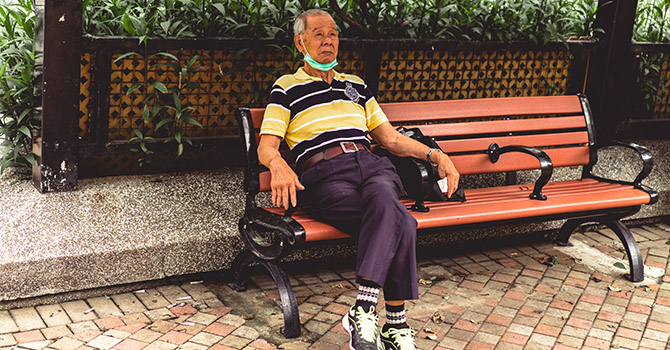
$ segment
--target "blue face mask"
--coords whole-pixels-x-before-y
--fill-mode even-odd
[[[313,59],[309,54],[303,41],[302,36],[300,36],[301,42],[302,43],[305,50],[304,55],[304,61],[306,62],[312,67],[318,70],[323,71],[325,72],[330,70],[335,67],[338,63],[336,57],[332,62],[324,64],[325,63],[320,63]]]

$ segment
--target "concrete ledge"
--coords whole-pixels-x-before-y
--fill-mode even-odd
[[[39,194],[28,181],[13,184],[12,176],[4,176],[0,182],[0,207],[4,209],[0,221],[0,300],[6,300],[162,278],[172,276],[227,268],[236,253],[242,246],[237,237],[236,221],[242,214],[244,199],[239,171],[222,170],[215,172],[154,176],[136,176],[81,180],[77,191],[59,193]]]
[[[78,191],[59,193],[39,194],[27,180],[14,183],[16,177],[5,173],[0,180],[0,301],[12,300],[159,279],[167,277],[226,269],[243,246],[238,237],[237,222],[243,213],[244,197],[241,185],[243,175],[241,169],[223,169],[218,171],[149,176],[130,176],[80,180]],[[656,205],[644,207],[633,219],[657,218],[670,215],[669,197],[670,183],[666,176],[670,171],[670,141],[649,141],[636,141],[650,148],[655,157],[655,169],[644,183],[660,192],[660,200]],[[535,224],[490,228],[446,235],[426,235],[419,238],[419,245],[436,245],[459,241],[551,230],[560,227],[561,221]],[[614,149],[601,152],[602,175],[633,179],[639,168],[638,157],[631,152]],[[355,246],[346,245],[309,250],[289,256],[292,261],[306,258],[355,254]],[[464,178],[466,188],[502,183],[501,175]],[[553,180],[579,178],[581,169],[558,169]],[[523,180],[534,181],[536,176],[532,171],[520,175]]]

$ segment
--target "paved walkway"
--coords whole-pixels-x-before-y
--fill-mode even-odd
[[[503,240],[494,245],[480,243],[462,246],[440,254],[420,253],[420,301],[407,304],[409,324],[417,331],[417,348],[430,350],[463,349],[670,349],[670,226],[665,224],[634,228],[650,277],[645,282],[632,284],[621,277],[626,270],[615,266],[624,261],[621,245],[610,230],[600,230],[573,234],[571,248],[560,248],[543,239],[527,239],[523,242]],[[95,297],[52,305],[0,311],[0,349],[284,349],[343,350],[348,338],[339,321],[355,298],[353,265],[350,260],[339,263],[290,265],[289,271],[300,306],[303,333],[298,339],[285,339],[277,332],[284,321],[278,303],[278,292],[270,278],[260,271],[253,274],[249,291],[242,293],[234,292],[218,279],[171,284],[121,294]],[[599,266],[595,260],[607,262]]]

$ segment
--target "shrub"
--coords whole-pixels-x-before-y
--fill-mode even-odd
[[[332,13],[341,30],[341,36],[352,38],[360,37],[463,40],[500,41],[525,40],[541,43],[573,36],[590,36],[593,32],[592,25],[599,0],[371,0],[152,0],[85,0],[84,31],[94,35],[127,35],[145,37],[149,33],[159,37],[182,37],[205,36],[255,38],[290,38],[292,34],[292,23],[296,15],[308,8],[322,8]]]
[[[3,0],[0,0],[0,144],[0,174],[8,167],[21,167],[26,168],[35,161],[31,151],[32,143],[32,130],[35,123],[33,116],[33,98],[32,81],[35,61],[33,51],[35,13],[32,0],[18,0],[9,4]]]

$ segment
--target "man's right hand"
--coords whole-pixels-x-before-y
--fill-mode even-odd
[[[271,178],[272,199],[273,205],[282,206],[286,209],[289,209],[289,204],[293,206],[297,206],[297,190],[304,190],[304,186],[299,181],[298,177],[281,155],[279,149],[282,139],[276,135],[264,134],[261,137],[258,147],[258,154],[259,162],[265,166],[270,170]]]
[[[295,173],[281,156],[270,159],[268,166],[271,175],[272,203],[277,206],[282,206],[286,209],[288,209],[290,203],[293,207],[297,206],[297,190],[304,190],[304,186],[299,181],[298,177]]]

